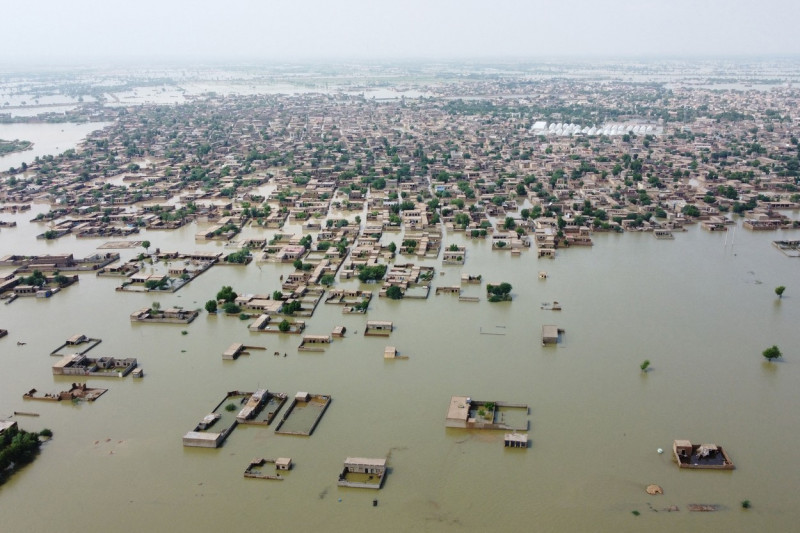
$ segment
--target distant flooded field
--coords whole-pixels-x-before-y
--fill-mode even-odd
[[[13,153],[0,157],[0,169],[7,170],[11,167],[17,168],[24,162],[29,164],[39,157],[58,154],[75,147],[91,132],[105,127],[107,123],[85,123],[81,124],[65,123],[14,123],[12,124],[0,124],[0,139],[9,140],[19,139],[34,142],[33,147],[29,150]]]

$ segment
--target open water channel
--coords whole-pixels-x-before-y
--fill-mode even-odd
[[[396,301],[374,298],[367,315],[343,315],[339,306],[320,304],[305,333],[328,335],[337,324],[349,330],[322,353],[298,353],[299,336],[252,333],[235,317],[201,315],[191,325],[131,324],[128,314],[153,302],[199,308],[225,284],[242,293],[271,293],[293,269],[290,265],[216,266],[176,293],[158,296],[114,291],[120,280],[89,275],[50,299],[21,298],[0,308],[0,326],[11,333],[0,341],[0,419],[19,411],[39,412],[39,417],[15,417],[25,430],[53,429],[54,438],[43,446],[40,456],[0,488],[1,531],[161,531],[188,532],[250,528],[332,531],[790,531],[800,520],[796,499],[800,483],[794,458],[800,431],[800,259],[787,258],[770,244],[773,239],[797,239],[798,232],[712,234],[694,226],[671,241],[658,241],[650,234],[596,234],[594,247],[562,250],[555,260],[537,259],[533,249],[516,258],[456,233],[443,241],[468,246],[464,267],[441,267],[441,259],[423,261],[438,268],[429,299]],[[333,401],[311,438],[276,435],[272,427],[238,427],[219,450],[183,448],[181,438],[230,391],[263,388],[292,395],[299,391],[331,395]],[[137,357],[146,374],[143,380],[89,378],[89,384],[111,389],[93,404],[49,403],[22,400],[24,391],[58,392],[75,379],[52,377],[50,351],[77,332],[103,340],[89,355]],[[445,417],[451,395],[529,404],[530,447],[523,451],[503,448],[503,432],[445,429]],[[46,226],[27,222],[46,207],[35,204],[31,213],[1,216],[19,226],[0,230],[0,255],[72,252],[77,258],[93,254],[106,239],[35,240]],[[733,472],[679,471],[670,455],[673,439],[722,444],[738,467]],[[335,486],[345,456],[388,457],[390,471],[380,492]],[[196,223],[172,232],[145,232],[133,237],[165,250],[224,250],[222,244],[195,242]],[[256,457],[291,457],[296,465],[285,481],[246,480],[241,474]],[[459,284],[460,273],[481,274],[485,282],[464,292],[482,298],[478,303],[459,302],[455,295],[434,295],[435,286]],[[509,281],[513,286],[513,302],[490,304],[483,293],[486,281]],[[388,339],[363,337],[365,320],[394,320],[395,330]],[[556,324],[566,331],[563,345],[544,348],[540,342],[541,324]],[[221,353],[234,341],[268,348],[225,362]],[[760,352],[775,343],[785,352],[783,362],[765,363]],[[688,503],[720,505],[717,513],[688,512]],[[384,361],[384,346],[394,345],[407,360]],[[664,495],[648,496],[643,489],[652,482],[663,486]],[[563,305],[561,313],[539,309],[555,299]],[[123,261],[143,251],[139,249],[120,250]],[[788,286],[782,301],[772,291],[780,284]],[[247,228],[244,237],[274,233]],[[384,234],[383,241],[401,242],[400,234]],[[638,366],[646,358],[653,364],[645,375]],[[358,281],[337,282],[337,287],[358,287]],[[744,498],[753,502],[750,511],[739,508]],[[399,255],[397,262],[419,261]],[[679,512],[661,511],[675,504]]]

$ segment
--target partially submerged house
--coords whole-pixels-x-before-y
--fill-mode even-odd
[[[564,330],[555,325],[542,325],[542,345],[553,345],[557,344],[560,340],[560,336],[564,333]]]
[[[120,359],[111,357],[90,358],[81,354],[71,354],[63,357],[52,366],[52,371],[53,375],[72,375],[89,376],[112,377],[122,377],[126,376],[136,368],[138,364],[136,358],[124,358]]]
[[[339,476],[337,484],[339,486],[355,488],[363,488],[380,489],[382,485],[387,471],[386,458],[347,457],[344,463],[343,469]]]
[[[291,458],[279,457],[280,458],[272,459],[260,458],[252,460],[244,472],[244,477],[260,479],[277,480],[282,480],[284,479],[279,472],[272,474],[265,473],[261,469],[268,464],[273,464],[276,471],[288,471],[292,468],[292,462]]]
[[[365,336],[375,335],[386,336],[390,335],[393,329],[393,322],[389,321],[367,321],[364,333]]]
[[[528,434],[509,433],[504,434],[504,447],[511,448],[527,448],[528,444]]]
[[[502,429],[512,431],[528,431],[528,424],[526,420],[524,426],[514,427],[506,421],[504,411],[515,410],[524,410],[526,415],[528,414],[528,405],[522,404],[474,400],[467,396],[452,396],[449,405],[445,423],[446,427],[469,429]]]
[[[731,470],[736,468],[730,458],[722,447],[715,444],[694,444],[687,440],[675,440],[673,443],[673,453],[679,468]]]

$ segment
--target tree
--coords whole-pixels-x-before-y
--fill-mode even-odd
[[[388,248],[390,252],[394,254],[395,253],[397,248],[396,244],[393,241],[389,243]]]
[[[779,286],[774,289],[776,296],[777,294],[779,298],[782,298],[782,294],[783,294],[785,290],[785,286]]]
[[[231,286],[223,286],[221,290],[216,295],[217,300],[223,300],[226,302],[232,302],[237,298],[238,294],[234,292]]]
[[[397,286],[393,285],[386,290],[386,296],[391,299],[396,300],[403,298],[403,293],[401,288]]]
[[[151,245],[151,242],[148,240],[146,240],[142,242],[142,247],[146,250],[148,250]]]
[[[683,207],[682,212],[684,214],[688,216],[696,217],[701,215],[699,208],[693,205],[688,204]]]
[[[327,286],[333,285],[335,281],[335,276],[332,274],[326,274],[322,276],[320,280],[320,284]]]
[[[289,331],[291,327],[291,325],[289,321],[285,319],[279,323],[278,327],[279,331],[285,333]]]
[[[38,270],[34,270],[32,274],[22,279],[21,283],[27,285],[38,286],[40,287],[46,284],[47,280],[42,272]]]
[[[358,274],[358,277],[361,282],[365,282],[373,280],[377,281],[378,280],[382,279],[385,274],[386,270],[386,265],[380,264],[370,266],[362,266]]]
[[[151,310],[157,313],[160,311],[161,306],[160,302],[154,301],[151,305]]]
[[[650,365],[650,361],[649,360],[645,360],[641,363],[640,368],[643,373],[646,373]]]
[[[217,311],[217,301],[215,300],[208,300],[205,305],[205,308],[208,313],[216,313]]]
[[[234,301],[229,301],[224,304],[223,309],[225,313],[231,314],[235,314],[240,312],[241,311],[240,307],[233,302]]]
[[[510,293],[512,289],[511,284],[504,282],[497,285],[487,284],[487,292],[489,296],[489,301],[492,302],[511,301],[511,297]]]
[[[249,248],[245,248],[237,252],[234,252],[228,255],[225,259],[226,262],[236,264],[243,264],[247,261],[251,254]]]
[[[782,357],[782,354],[779,348],[775,344],[769,348],[765,349],[762,354],[768,361],[772,362],[772,360],[777,359]]]
[[[0,484],[5,481],[7,472],[32,461],[35,457],[40,446],[39,435],[35,433],[12,427],[3,432],[2,437],[0,437],[0,474]]]
[[[150,279],[145,282],[145,288],[149,290],[157,290],[164,289],[169,283],[169,278],[165,276],[160,279],[156,280],[157,279]]]
[[[282,306],[281,313],[288,315],[292,315],[297,311],[301,310],[302,306],[301,302],[298,300],[294,300],[287,303]]]

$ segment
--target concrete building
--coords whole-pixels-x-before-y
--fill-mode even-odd
[[[466,396],[453,396],[451,399],[446,418],[445,426],[456,428],[467,428],[468,424],[471,398]]]
[[[510,448],[527,448],[528,442],[528,436],[525,434],[509,433],[504,434],[504,446]]]
[[[563,330],[554,325],[542,325],[542,345],[556,345],[559,341],[559,336],[563,331]]]
[[[390,335],[393,330],[393,322],[389,321],[367,321],[364,333],[365,336],[373,335],[377,335],[386,336]]]

